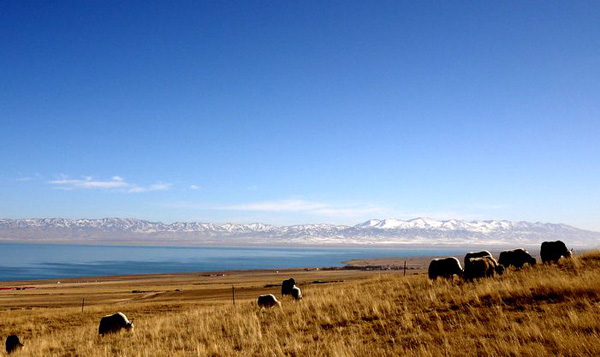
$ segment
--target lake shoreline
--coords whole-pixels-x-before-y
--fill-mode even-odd
[[[0,243],[0,247],[5,253],[5,258],[0,266],[0,282],[56,281],[70,279],[93,280],[98,278],[173,275],[180,274],[221,274],[231,272],[285,271],[290,269],[353,270],[386,270],[405,269],[424,269],[433,257],[456,256],[460,261],[467,252],[488,249],[496,258],[502,249],[495,247],[446,248],[432,247],[428,249],[342,248],[319,247],[315,248],[301,247],[223,247],[133,246],[109,245],[13,244]],[[536,257],[539,251],[535,246],[528,250]]]
[[[49,277],[29,279],[7,280],[0,280],[0,290],[9,286],[15,287],[20,287],[39,284],[44,285],[50,284],[81,283],[115,281],[157,279],[169,277],[182,277],[197,276],[210,277],[236,275],[246,275],[272,273],[280,274],[298,272],[325,271],[353,271],[400,270],[403,266],[405,260],[410,269],[422,268],[426,268],[429,261],[436,256],[432,256],[404,257],[401,256],[389,258],[371,258],[353,259],[342,262],[342,265],[330,266],[269,268],[247,269],[217,270],[206,271],[141,274],[96,275],[84,276]]]
[[[371,248],[285,247],[214,247],[132,246],[110,245],[81,245],[0,243],[4,258],[0,264],[0,281],[25,281],[49,279],[57,280],[75,277],[133,276],[138,275],[236,271],[281,270],[288,268],[324,267],[332,269],[342,267],[348,262],[358,259],[417,257],[452,254],[461,255],[468,250],[455,248],[437,249]]]

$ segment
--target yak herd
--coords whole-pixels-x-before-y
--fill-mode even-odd
[[[464,260],[464,271],[458,258],[453,257],[433,259],[430,263],[428,270],[429,279],[436,279],[440,277],[451,278],[455,275],[462,277],[466,280],[471,281],[478,278],[491,277],[497,274],[502,274],[507,267],[521,268],[526,264],[535,265],[537,260],[525,250],[521,248],[501,252],[497,262],[489,251],[483,251],[466,253]],[[135,325],[123,313],[118,312],[114,314],[102,317],[99,324],[98,332],[102,337],[106,334],[118,332],[122,330],[131,331]],[[543,242],[541,246],[540,255],[543,263],[556,262],[563,257],[567,258],[572,256],[572,250],[568,250],[565,244],[561,240],[552,242]],[[289,295],[296,301],[302,299],[302,294],[294,279],[290,278],[281,282],[281,297]],[[270,308],[282,305],[272,293],[258,296],[257,304],[259,308]],[[6,340],[6,352],[10,354],[22,348],[23,344],[16,335],[9,335]]]
[[[497,261],[493,258],[492,254],[488,251],[471,252],[466,254],[464,260],[464,270],[457,258],[453,257],[433,259],[430,263],[428,270],[428,274],[429,278],[434,280],[439,277],[450,278],[457,275],[469,281],[480,278],[491,277],[495,275],[500,275],[504,272],[506,268],[513,267],[520,269],[526,264],[532,265],[536,265],[536,259],[524,249],[520,248],[501,252]],[[568,250],[564,242],[560,241],[554,241],[552,242],[543,242],[541,246],[540,255],[543,263],[557,262],[562,257],[569,258],[572,254],[572,250]]]

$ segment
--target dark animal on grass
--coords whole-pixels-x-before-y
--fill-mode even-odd
[[[502,265],[498,263],[496,263],[495,272],[496,274],[501,275],[505,272],[505,267]]]
[[[470,252],[465,255],[464,260],[465,270],[469,259],[474,258],[479,258],[483,257],[488,256],[493,258],[492,254],[488,251],[483,250],[485,251],[474,252]]]
[[[536,259],[532,256],[525,250],[521,248],[513,250],[505,251],[500,253],[498,263],[507,268],[512,266],[516,268],[522,268],[525,264],[534,265],[536,264]]]
[[[451,278],[455,275],[463,276],[463,271],[460,262],[457,258],[453,257],[443,258],[433,259],[430,263],[428,271],[428,275],[430,279],[435,279],[439,277]]]
[[[484,256],[477,258],[470,258],[467,262],[465,266],[464,273],[464,277],[466,280],[470,280],[487,277],[492,277],[496,274],[501,274],[504,272],[504,268],[495,261],[495,259],[489,256]]]
[[[572,251],[568,250],[564,242],[560,241],[546,241],[541,244],[541,248],[540,255],[543,263],[558,262],[562,257],[569,258],[572,256]]]
[[[107,315],[101,318],[98,330],[100,335],[104,336],[104,334],[115,333],[123,330],[131,331],[134,326],[122,312],[118,312],[112,315]]]
[[[6,338],[6,350],[7,354],[10,354],[20,349],[24,346],[19,340],[18,336],[14,335],[11,335]]]
[[[474,252],[470,252],[465,255],[464,262],[464,270],[467,275],[467,267],[470,259],[477,258],[482,258],[487,257],[490,259],[489,263],[493,268],[494,273],[499,275],[503,274],[505,270],[503,266],[496,261],[493,256],[489,251],[483,250],[485,251]]]
[[[289,278],[291,279],[285,280],[282,283],[281,294],[282,296],[289,295],[290,295],[292,290],[295,285],[296,282],[295,281],[293,278]]]
[[[276,298],[273,294],[268,294],[264,295],[260,295],[257,302],[259,307],[262,308],[271,308],[275,306],[277,306],[281,307],[281,304]]]
[[[292,289],[291,293],[292,297],[296,300],[301,300],[302,298],[302,293],[300,288],[296,286],[295,285]]]

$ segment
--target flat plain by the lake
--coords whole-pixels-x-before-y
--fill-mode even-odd
[[[313,286],[328,284],[338,284],[383,274],[392,274],[392,270],[369,269],[313,268],[299,268],[231,271],[196,273],[133,275],[96,277],[62,278],[16,281],[0,281],[0,311],[21,310],[36,310],[48,308],[74,308],[78,310],[100,305],[110,305],[116,307],[125,307],[142,304],[171,304],[171,309],[176,310],[183,305],[189,305],[221,303],[233,303],[234,297],[239,302],[255,298],[260,294],[272,293],[279,294],[281,281],[293,276],[300,287],[306,290],[311,290]],[[410,265],[408,274],[422,273],[426,267]]]

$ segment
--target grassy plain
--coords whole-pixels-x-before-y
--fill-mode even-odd
[[[551,266],[541,265],[519,271],[509,270],[504,276],[468,283],[458,279],[431,282],[417,269],[404,276],[401,271],[279,271],[231,272],[224,276],[197,274],[102,278],[97,280],[65,279],[60,283],[44,281],[22,283],[37,288],[29,290],[0,290],[0,335],[15,333],[22,337],[26,346],[17,356],[375,356],[479,356],[483,355],[510,356],[600,356],[600,252],[592,252]],[[255,304],[256,295],[267,293],[280,294],[276,284],[290,275],[299,282],[305,298],[299,302],[283,299],[281,308],[260,311]],[[123,311],[136,325],[134,332],[117,334],[100,339],[96,334],[99,317],[116,311]],[[236,285],[236,305],[231,304],[231,285]],[[86,306],[81,313],[81,299],[86,297]],[[325,284],[311,284],[315,281],[330,282]]]

